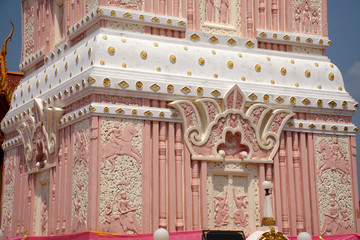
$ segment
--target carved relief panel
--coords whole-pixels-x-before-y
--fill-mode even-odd
[[[14,198],[14,183],[15,179],[16,155],[16,148],[5,152],[3,180],[4,181],[2,197],[3,197],[2,202],[2,212],[1,216],[2,216],[1,224],[5,239],[13,235],[11,235],[12,222],[12,218]]]
[[[209,229],[226,230],[241,230],[248,234],[254,231],[256,226],[259,225],[260,214],[259,209],[259,193],[257,175],[257,166],[254,164],[244,164],[240,166],[239,164],[208,163],[208,175],[207,179],[208,189],[208,213]]]
[[[23,2],[24,9],[23,12],[24,30],[23,28],[24,33],[23,34],[24,38],[23,43],[24,41],[23,52],[23,57],[25,58],[35,51],[34,46],[34,0],[28,0]]]
[[[50,175],[49,170],[46,170],[36,174],[35,181],[35,192],[34,217],[34,221],[33,228],[35,235],[41,235],[43,236],[48,235],[48,216],[49,210],[48,212],[49,202],[49,183]]]
[[[125,233],[141,233],[142,229],[141,224],[142,202],[142,158],[141,154],[142,144],[142,122],[137,120],[109,118],[105,117],[100,120],[101,122],[100,181],[100,206],[99,210],[100,216],[99,221],[100,231],[107,232],[124,234]]]
[[[317,134],[315,137],[316,159],[316,168],[318,196],[320,220],[320,232],[322,235],[329,234],[342,234],[354,232],[353,198],[352,200],[351,179],[350,175],[351,165],[349,158],[349,145],[347,136],[340,136]]]
[[[293,0],[293,31],[296,32],[307,34],[321,35],[322,31],[321,20],[321,0]]]
[[[200,3],[200,24],[201,22],[200,31],[210,33],[227,35],[236,36],[240,36],[240,0],[201,0]]]
[[[90,123],[88,119],[86,119],[74,125],[74,132],[72,137],[74,142],[73,147],[73,174],[72,197],[72,232],[81,232],[87,230],[87,216],[88,198],[88,194],[89,164],[89,135]]]
[[[143,4],[144,0],[109,0],[107,1],[108,5],[113,6],[129,9],[140,11],[143,9]]]

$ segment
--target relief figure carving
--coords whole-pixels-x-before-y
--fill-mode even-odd
[[[214,4],[214,0],[206,0],[206,20],[210,22],[213,22],[214,20],[214,12],[215,8]]]
[[[83,162],[86,167],[88,163],[88,151],[86,135],[84,130],[82,130],[81,133],[77,132],[75,136],[76,142],[75,140],[76,149],[77,147],[76,152],[74,158],[74,165],[78,162]]]
[[[76,193],[75,196],[73,200],[73,203],[75,208],[75,212],[73,222],[73,232],[81,232],[86,231],[87,226],[87,222],[84,213],[85,212],[81,210],[81,202],[79,196],[78,197]]]
[[[227,198],[228,191],[226,189],[225,194],[225,195],[220,194],[214,197],[217,200],[214,200],[214,206],[215,216],[214,218],[215,222],[214,226],[217,227],[225,226],[229,224],[229,220],[227,220],[229,216],[229,207],[228,203]]]
[[[15,166],[15,161],[14,157],[10,157],[9,160],[9,161],[6,172],[5,173],[5,183],[6,185],[13,181],[15,178],[14,172]]]
[[[347,181],[350,182],[349,178],[350,172],[349,162],[345,160],[346,156],[341,152],[340,146],[338,142],[338,138],[334,137],[332,143],[330,147],[326,142],[322,141],[321,140],[319,144],[319,148],[317,151],[322,154],[323,161],[320,165],[319,163],[318,171],[318,175],[320,179],[321,179],[323,171],[330,169],[333,171],[338,171],[341,175],[341,182],[343,182],[343,179],[345,175]]]
[[[114,128],[110,129],[108,133],[104,136],[106,140],[112,133],[112,138],[107,143],[103,144],[102,149],[102,157],[101,161],[102,161],[101,169],[105,168],[107,158],[112,165],[112,170],[116,169],[114,161],[118,155],[128,155],[134,158],[137,162],[137,167],[140,168],[141,162],[141,156],[139,152],[134,147],[132,143],[132,139],[138,136],[137,129],[136,131],[135,126],[132,122],[123,129],[125,130],[121,130],[119,122],[114,122]]]
[[[47,216],[47,202],[45,198],[43,202],[42,201],[41,217],[41,221],[40,219],[41,225],[41,231],[44,235],[45,234],[47,222],[48,221]]]
[[[225,24],[228,22],[228,16],[229,4],[229,0],[221,0],[219,12],[220,13],[221,21],[224,25]]]
[[[300,4],[295,7],[294,19],[295,31],[307,34],[318,34],[319,18],[319,13],[315,6],[311,6],[310,0],[305,0]]]
[[[247,195],[240,195],[242,194],[236,195],[235,189],[233,186],[233,191],[234,201],[236,205],[236,210],[233,217],[234,219],[234,223],[243,227],[246,227],[248,223],[247,222],[248,213],[246,212],[245,214],[244,209],[246,209],[247,208],[248,200],[244,199],[246,196]]]

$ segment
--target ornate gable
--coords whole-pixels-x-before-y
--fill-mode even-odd
[[[192,160],[224,161],[223,160],[235,162],[237,161],[250,162],[271,162],[279,146],[279,136],[285,124],[294,114],[292,111],[285,109],[275,109],[265,104],[254,104],[245,110],[245,98],[242,92],[238,86],[234,85],[225,95],[222,105],[215,100],[208,98],[199,99],[193,102],[188,100],[178,100],[169,104],[180,112],[183,119],[184,135],[184,139],[187,146],[192,155]]]

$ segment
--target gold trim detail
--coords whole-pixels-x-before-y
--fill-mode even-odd
[[[175,55],[171,55],[170,54],[169,59],[171,63],[175,63],[176,61],[176,56]]]
[[[137,81],[136,84],[136,88],[139,90],[143,88],[143,83],[141,81]]]
[[[273,39],[277,39],[277,34],[275,32],[273,35]]]
[[[109,108],[108,107],[104,107],[103,111],[105,112],[103,113],[109,113]]]
[[[77,91],[78,90],[80,89],[80,84],[78,82],[75,87]]]
[[[132,110],[132,115],[137,115],[137,110],[135,109]]]
[[[306,42],[311,43],[313,43],[313,39],[312,38],[308,38],[307,37]]]
[[[290,61],[293,65],[295,62],[292,58]]]
[[[189,93],[191,90],[190,88],[189,90],[189,88],[185,86],[186,87],[184,87],[180,90],[185,94]]]
[[[355,110],[356,109],[359,109],[359,104],[358,103],[354,105]]]
[[[319,42],[320,45],[324,44],[323,43],[323,39],[320,39]]]
[[[310,104],[312,102],[307,98],[306,98],[302,100],[302,103],[306,105]]]
[[[343,130],[346,131],[348,131],[348,127],[346,126],[344,126]]]
[[[198,61],[199,65],[203,66],[205,64],[205,60],[203,58],[199,58]]]
[[[290,127],[293,127],[295,125],[291,122],[289,122],[286,124]]]
[[[296,39],[297,42],[301,42],[299,41],[301,40],[299,36],[297,36]]]
[[[216,89],[211,92],[213,96],[214,95],[216,97],[218,97],[221,93],[217,90]]]
[[[159,18],[155,17],[154,16],[151,20],[154,22],[159,22],[161,20]]]
[[[308,127],[311,129],[315,129],[317,127],[315,125],[311,123],[311,125],[310,123]]]
[[[303,127],[303,123],[299,123],[298,127],[299,125],[299,128],[301,128]]]
[[[122,67],[125,68],[127,68],[127,64],[126,63],[122,63]]]
[[[231,69],[235,66],[234,65],[232,61],[228,61],[227,64],[228,68]]]
[[[172,24],[172,20],[170,19],[168,19],[167,22],[167,24],[171,25]]]
[[[105,78],[103,81],[103,84],[106,86],[110,86],[111,82],[109,78]]]
[[[287,71],[285,67],[282,67],[280,71],[282,75],[286,75]]]
[[[144,15],[140,15],[139,18],[140,21],[144,21]]]
[[[334,125],[330,128],[334,131],[337,131],[338,129],[338,127]]]
[[[217,51],[213,50],[211,51],[214,56],[216,53],[216,52]]]
[[[263,100],[266,102],[268,102],[270,97],[268,96],[270,95],[266,94],[263,96]]]
[[[356,132],[358,132],[358,127],[355,127],[354,130]]]
[[[91,112],[92,112],[96,110],[96,108],[91,105],[90,104],[89,109]]]
[[[235,40],[232,38],[231,38],[226,42],[232,46],[236,44],[237,43],[236,40]]]
[[[159,67],[156,67],[156,71],[161,72],[161,67],[157,66]]]
[[[285,40],[290,40],[290,37],[288,35],[284,35],[283,38]]]
[[[103,10],[101,8],[97,8],[97,14],[103,13]]]
[[[146,59],[147,57],[147,52],[146,51],[142,51],[141,50],[140,55],[142,59]]]
[[[241,59],[243,57],[242,53],[238,53],[238,55]]]
[[[174,86],[170,84],[167,86],[167,91],[171,93],[174,92]]]
[[[329,73],[328,76],[330,80],[334,80],[334,74],[333,73]]]
[[[275,84],[275,81],[273,80],[269,81],[272,83],[270,84]]]
[[[179,114],[175,112],[170,115],[170,116],[174,118],[176,118],[180,115]]]
[[[216,73],[214,73],[214,78],[218,78],[218,74]]]
[[[159,46],[157,42],[153,42],[155,43],[153,44],[156,48],[157,47]]]
[[[180,26],[185,26],[187,24],[183,21],[179,21],[178,24]]]
[[[209,41],[213,43],[214,44],[218,42],[218,38],[217,38],[214,36],[213,36],[209,38]]]
[[[258,98],[256,94],[252,93],[249,95],[248,96],[249,98],[254,101],[255,100]]]
[[[299,83],[295,82],[295,87],[299,87]]]
[[[338,88],[339,91],[342,91],[342,87],[340,85]]]
[[[254,67],[256,72],[260,72],[261,70],[261,66],[258,64],[256,64],[255,67]]]
[[[126,81],[122,81],[118,83],[119,86],[123,88],[125,88],[129,86],[129,85]]]
[[[263,217],[261,221],[261,226],[275,226],[276,224],[275,219],[271,217]]]
[[[317,68],[319,65],[316,61],[314,64]]]
[[[111,10],[110,13],[111,16],[116,16],[116,11],[115,10]]]
[[[120,40],[124,43],[126,43],[126,39],[124,38],[123,38]]]
[[[245,44],[248,48],[251,48],[255,45],[252,41],[248,40]]]
[[[160,118],[164,118],[165,117],[165,113],[164,112],[160,112],[159,115]]]
[[[273,227],[271,227],[269,232],[267,232],[263,233],[259,239],[260,240],[275,240],[273,239],[280,240],[287,240],[287,238],[282,234],[284,233],[278,232],[277,233]]]
[[[156,84],[151,85],[150,88],[154,91],[156,91],[160,89],[160,86],[155,83]]]
[[[90,77],[88,79],[88,83],[91,84],[95,82],[96,80],[94,78]]]
[[[278,96],[275,100],[279,103],[283,103],[284,101],[284,99],[280,96]]]
[[[110,55],[114,55],[115,53],[115,48],[114,47],[110,47],[108,48],[108,52]]]
[[[330,101],[328,104],[329,106],[333,108],[337,106],[337,103],[334,101]]]
[[[328,45],[331,46],[332,45],[332,41],[330,41],[332,40],[328,41]]]
[[[148,110],[144,112],[145,115],[149,117],[153,115],[154,114],[150,111]]]
[[[348,108],[348,102],[347,101],[343,101],[342,104],[343,109],[344,108]]]
[[[322,107],[323,105],[323,101],[320,99],[317,100],[317,105],[318,107]]]
[[[264,38],[268,36],[267,35],[265,32],[261,32],[259,35]]]
[[[205,90],[201,87],[198,87],[197,90],[198,95],[203,95],[204,91]]]
[[[290,100],[291,105],[292,104],[296,104],[296,98],[295,97],[291,97]]]
[[[267,61],[271,61],[271,59],[268,55],[268,57],[266,57]]]
[[[305,71],[305,76],[309,78],[311,76],[311,72],[308,70]]]
[[[100,65],[105,65],[105,61],[104,60],[100,60]]]
[[[197,41],[201,38],[195,33],[190,36],[191,40],[196,41]]]

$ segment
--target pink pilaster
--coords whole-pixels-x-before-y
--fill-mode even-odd
[[[295,189],[294,178],[293,163],[292,142],[292,137],[291,132],[286,131],[285,133],[286,139],[286,155],[287,165],[288,177],[288,181],[287,185],[289,190],[293,190]],[[290,233],[291,235],[295,235],[297,234],[296,229],[296,199],[294,194],[288,194],[289,196],[289,209],[290,229]]]
[[[56,200],[56,167],[55,167],[50,170],[50,185],[49,189],[50,193],[49,200],[49,209],[48,226],[49,232],[48,230],[49,235],[54,235],[55,233],[55,229],[54,225],[56,222],[55,216],[56,206],[55,204]],[[55,161],[57,161],[57,157],[58,157],[57,155]]]
[[[30,196],[30,202],[29,206],[30,212],[29,222],[30,226],[33,226],[34,220],[34,210],[35,192],[35,177],[33,174],[29,176],[29,180]],[[30,229],[28,233],[30,235],[34,235],[33,227],[30,227]]]
[[[179,17],[180,0],[174,0],[173,3],[173,16],[175,17]]]
[[[264,203],[265,194],[263,188],[262,189],[262,184],[265,180],[265,164],[259,164],[258,169],[258,178],[259,195],[260,209],[261,209],[260,214],[260,219],[262,219],[262,215],[263,211]]]
[[[165,15],[166,11],[166,1],[164,0],[159,0],[159,14],[164,15]],[[160,34],[161,36],[165,36],[166,35],[165,30],[166,29],[162,28],[160,30]]]
[[[241,13],[240,15],[241,17],[241,21],[242,23],[246,23],[246,1],[248,0],[241,0],[241,5],[240,9]],[[241,27],[241,36],[245,38],[247,34],[247,26],[244,24],[242,24]]]
[[[28,175],[24,181],[25,183],[25,189],[23,194],[24,196],[24,201],[25,199],[23,206],[24,204],[24,231],[29,232],[30,228],[29,217],[30,219],[30,213],[31,209],[29,207],[29,190],[30,192],[29,184],[29,180]],[[24,169],[26,169],[26,161],[24,158]],[[27,173],[26,174],[27,176]]]
[[[259,8],[258,6],[259,14],[259,28],[264,29],[265,29],[265,8],[266,10],[265,5],[265,0],[259,0]]]
[[[309,170],[307,154],[306,139],[306,134],[302,132],[299,133],[300,141],[300,145],[299,143],[300,151],[301,172],[302,177],[301,182],[302,180],[303,201],[303,203],[310,203],[310,190],[309,185],[310,187],[309,178]],[[311,215],[310,211],[304,211],[304,225],[305,231],[311,233],[312,231],[312,227],[311,229],[312,222]],[[307,204],[302,204],[304,205],[304,209],[306,209]]]
[[[159,151],[156,151],[156,149],[159,149],[159,122],[157,121],[153,121],[152,124],[152,150],[153,148],[152,155],[152,231],[154,231],[159,228]],[[159,105],[158,100],[153,100],[152,103],[152,107],[159,107]]]
[[[89,155],[89,177],[88,181],[89,185],[88,194],[87,220],[87,230],[97,230],[97,225],[99,221],[98,219],[99,217],[98,211],[99,205],[99,163],[98,159],[99,155],[99,130],[100,132],[99,123],[100,120],[98,116],[90,116],[90,132]]]
[[[292,15],[293,1],[291,0],[286,0],[285,5],[285,10],[286,8],[285,15],[286,13],[285,20],[286,18],[285,25],[285,31],[290,32],[292,32],[292,22],[293,20]]]
[[[316,166],[315,153],[314,149],[313,134],[308,132],[307,136],[308,144],[307,146],[308,150],[309,168],[310,182],[313,184],[310,184],[311,207],[312,217],[313,229],[312,234],[314,235],[318,235],[319,233],[319,213],[317,195],[317,184],[316,170],[315,172]]]
[[[200,166],[199,161],[196,161],[192,160],[191,162],[192,168],[191,166],[192,174],[191,186],[192,194],[192,210],[193,226],[193,230],[198,230],[199,228],[199,181],[199,171],[200,169],[199,164]]]
[[[175,150],[176,172],[176,231],[183,231],[184,229],[183,212],[183,185],[182,170],[183,172],[182,165],[182,150],[183,150],[181,141],[182,137],[181,124],[177,123],[176,122],[175,131]]]
[[[360,228],[360,222],[358,218],[359,208],[358,182],[357,181],[357,173],[356,168],[357,170],[356,157],[356,137],[354,136],[349,136],[349,149],[351,165],[351,179],[352,187],[353,205],[354,218],[355,232],[358,232]]]
[[[69,144],[70,142],[69,149],[68,162],[66,180],[67,189],[66,192],[66,216],[66,228],[67,232],[65,233],[71,233],[71,219],[72,199],[72,189],[73,183],[72,179],[73,171],[73,152],[74,140],[73,142],[74,127],[72,124],[69,128]]]
[[[207,204],[204,204],[208,202],[207,197],[207,162],[205,161],[201,161],[200,170],[200,192],[201,196],[200,199],[201,223],[201,229],[208,229],[208,211]]]
[[[58,156],[56,169],[56,182],[59,183],[60,183],[61,175],[61,166],[63,161],[64,141],[65,143],[64,134],[64,129],[61,129],[59,132],[60,137],[59,138],[60,140],[60,144]],[[55,233],[58,234],[59,234],[60,226],[60,211],[59,207],[56,207],[54,213],[54,225]],[[56,194],[55,205],[58,206],[60,201],[61,201],[61,190],[62,186],[59,184],[57,184],[56,187]]]
[[[12,236],[17,236],[18,234],[18,223],[20,216],[20,214],[19,207],[15,207],[15,206],[19,206],[20,200],[20,191],[14,191],[14,199],[12,216],[11,231]],[[15,170],[14,168],[15,174],[14,185],[14,189],[19,189],[20,187],[21,182],[20,173],[19,168],[20,170],[20,164],[19,157],[18,157],[20,153],[17,147],[16,151],[15,162]],[[8,161],[9,161],[9,159],[5,159]],[[3,169],[6,170],[8,169]]]
[[[251,0],[247,0],[246,5],[246,18],[247,34],[247,38],[253,38],[253,30],[254,24],[252,11],[253,9],[252,2]]]
[[[267,30],[271,30],[271,2],[270,0],[266,0],[266,3],[265,1],[266,5],[265,13],[266,19],[266,28]]]
[[[279,159],[279,153],[276,153],[275,158],[274,156],[273,172],[274,170],[273,183],[273,193],[275,208],[275,218],[277,225],[280,229],[278,230],[283,231],[282,226],[282,212],[281,187],[280,178]]]
[[[277,28],[279,28],[278,17],[279,11],[278,7],[278,3],[277,1],[279,0],[272,0],[271,8],[272,14],[271,12],[272,16],[272,30],[276,31],[280,30]]]
[[[200,11],[199,13],[200,8],[198,7],[200,3],[199,4],[199,0],[194,0],[194,6],[197,6],[194,9],[194,29],[195,31],[199,31],[200,29]]]
[[[193,229],[192,224],[193,221],[192,216],[192,206],[191,179],[191,158],[190,153],[187,147],[185,145],[184,152],[184,178],[185,198],[185,216],[185,230],[191,230]]]
[[[286,15],[285,8],[285,1],[287,0],[279,0],[278,4],[278,8],[279,10],[278,9],[279,21],[279,31],[283,32],[284,30],[285,32],[285,19]]]
[[[159,206],[160,211],[159,216],[159,226],[166,229],[168,225],[167,223],[166,210],[166,156],[166,122],[161,121],[160,123],[159,134],[159,182],[160,187],[159,194],[160,208]],[[165,101],[161,101],[159,106],[163,109],[166,105]]]
[[[293,136],[293,161],[295,184],[296,209],[296,228],[297,234],[304,231],[304,227],[303,208],[303,200],[302,202],[303,194],[302,187],[303,183],[301,180],[300,158],[299,149],[299,140],[298,133],[294,131]]]
[[[26,182],[27,174],[25,170],[26,166],[25,158],[24,154],[20,154],[19,158],[20,166],[21,182],[21,202],[20,209],[21,213],[20,220],[20,232],[22,236],[25,233],[24,228],[25,219],[26,201]],[[24,148],[22,144],[19,148],[20,152],[24,153]]]
[[[151,122],[147,120],[143,122],[143,135],[142,166],[143,173],[142,190],[142,221],[143,233],[147,233],[151,232],[150,226],[151,224],[150,214],[151,206],[151,196],[150,192],[151,186],[151,150],[150,145],[151,137],[150,139],[151,133]],[[147,100],[146,104],[142,104],[145,106],[150,106]]]
[[[281,190],[282,213],[282,230],[284,234],[289,235],[290,233],[289,215],[288,202],[288,198],[287,191],[288,193],[287,184],[288,182],[286,176],[287,176],[286,172],[286,157],[285,142],[285,138],[284,133],[282,133],[280,139],[279,163],[280,168]]]
[[[187,16],[188,26],[188,30],[194,30],[194,25],[193,27],[194,21],[194,11],[193,0],[187,0]]]
[[[170,232],[174,232],[176,230],[175,226],[176,222],[176,186],[175,157],[175,123],[171,122],[172,123],[168,123],[168,175],[167,173],[168,179],[168,229]]]
[[[322,0],[321,3],[321,15],[322,13],[321,22],[322,36],[328,37],[326,36],[328,36],[328,32],[327,15],[327,0]]]
[[[70,127],[66,127],[65,130],[65,136],[64,159],[62,170],[63,174],[62,175],[61,183],[64,187],[62,189],[62,195],[63,197],[60,206],[62,212],[61,214],[62,218],[61,223],[61,231],[64,235],[67,228],[66,227],[66,223],[67,217],[66,219],[67,213],[67,202],[69,201],[68,196],[68,187],[69,189],[68,182],[68,165],[70,150],[69,151],[70,145]]]

